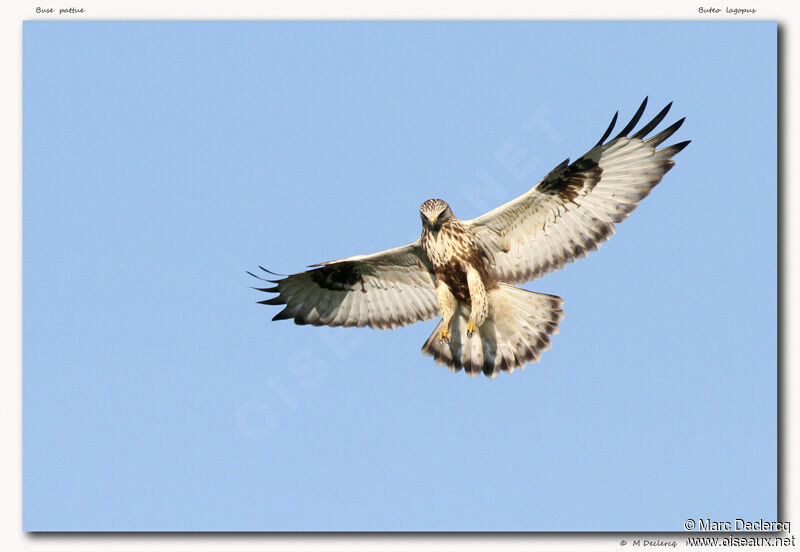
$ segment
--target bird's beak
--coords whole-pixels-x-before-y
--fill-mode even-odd
[[[428,218],[430,224],[433,225],[435,225],[437,218],[431,217]]]

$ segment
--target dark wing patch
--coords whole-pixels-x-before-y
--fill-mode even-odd
[[[569,165],[569,160],[565,161],[547,175],[537,188],[540,193],[552,196],[557,196],[564,202],[573,202],[578,195],[586,192],[586,187],[590,189],[599,181],[602,170],[598,166],[597,162],[590,159],[582,158]]]
[[[278,295],[259,303],[270,305],[286,305],[272,320],[292,319],[298,324],[370,327],[384,329],[397,327],[432,318],[439,314],[432,267],[417,243],[383,252],[315,265],[312,269],[277,280],[269,280],[274,286],[258,290]]]
[[[361,291],[365,292],[362,270],[357,263],[348,261],[342,262],[317,268],[308,272],[312,280],[323,289],[332,290],[353,290],[360,284]]]
[[[549,173],[534,189],[514,200],[468,223],[473,227],[477,242],[490,262],[491,277],[504,282],[524,282],[559,268],[597,248],[614,233],[616,223],[623,221],[638,204],[674,165],[672,157],[688,145],[689,140],[661,149],[655,149],[679,129],[684,119],[678,121],[651,138],[645,138],[666,116],[672,104],[670,103],[639,131],[630,136],[643,115],[647,102],[646,97],[631,120],[616,137],[604,143],[617,122],[617,113],[598,144],[574,162],[564,161]]]

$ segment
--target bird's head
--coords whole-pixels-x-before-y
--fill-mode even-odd
[[[424,202],[420,208],[420,215],[422,220],[423,228],[428,228],[432,230],[438,230],[442,224],[454,216],[448,204],[444,201],[440,199],[431,199]]]

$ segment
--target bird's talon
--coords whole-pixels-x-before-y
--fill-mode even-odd
[[[467,327],[467,336],[471,338],[477,327],[473,320],[469,320]]]
[[[446,342],[450,342],[451,335],[448,329],[444,327],[440,329],[439,339],[442,341]]]

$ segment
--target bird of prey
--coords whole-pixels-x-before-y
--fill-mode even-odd
[[[286,306],[272,320],[292,319],[299,324],[392,329],[437,317],[442,318],[421,351],[454,372],[463,368],[470,377],[483,373],[492,378],[502,371],[510,373],[540,359],[540,353],[550,348],[550,335],[556,334],[563,315],[561,297],[528,291],[514,286],[553,271],[599,247],[674,165],[672,158],[689,144],[689,140],[656,149],[682,126],[683,118],[652,137],[646,138],[667,115],[671,102],[637,132],[633,132],[645,109],[647,97],[629,122],[618,135],[607,141],[615,125],[618,111],[598,143],[574,162],[563,161],[527,193],[473,220],[459,220],[445,201],[431,198],[420,206],[422,233],[415,242],[385,251],[312,265],[310,270],[279,279],[260,278],[276,285],[256,290],[278,294],[259,303]]]

